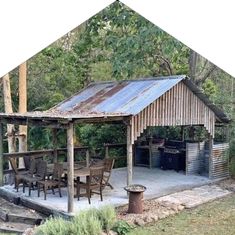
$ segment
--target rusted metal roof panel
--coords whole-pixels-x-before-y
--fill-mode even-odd
[[[120,115],[120,114],[127,115],[134,115],[138,113],[166,92],[183,79],[186,77],[184,76],[169,76],[171,77],[156,78],[152,78],[141,80],[134,80],[126,81],[91,84],[87,88],[68,99],[51,109],[51,111],[55,112],[66,113],[94,114]]]

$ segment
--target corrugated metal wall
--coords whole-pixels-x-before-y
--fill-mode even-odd
[[[142,111],[138,114],[132,117],[132,145],[148,126],[171,126],[194,125],[203,125],[213,138],[214,136],[215,116],[212,110],[201,101],[183,82],[180,82],[155,101],[148,106]]]
[[[211,162],[210,165],[211,169],[210,170],[210,178],[214,179],[225,178],[229,176],[229,161],[227,152],[229,147],[229,144],[227,143],[222,143],[218,144],[215,144],[213,145]]]
[[[199,142],[195,143],[187,143],[186,146],[186,175],[203,174],[208,174],[209,166],[209,164],[207,160],[206,162],[205,147],[205,142]]]

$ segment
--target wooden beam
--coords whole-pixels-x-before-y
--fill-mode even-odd
[[[3,186],[3,126],[0,122],[0,186]]]
[[[68,171],[68,193],[68,213],[73,213],[74,211],[74,147],[73,134],[74,130],[73,123],[69,123],[69,126],[67,130],[67,153]]]
[[[24,125],[40,126],[45,127],[61,129],[66,129],[68,128],[68,124],[63,122],[62,124],[59,120],[42,120],[32,119],[24,118],[6,117],[0,117],[0,122],[6,124]]]
[[[132,145],[132,141],[131,136],[132,138],[131,129],[131,125],[127,125],[127,185],[130,185],[132,182],[133,170],[132,172],[133,164],[133,154]]]
[[[58,132],[57,129],[53,128],[55,129],[52,129],[53,148],[53,161],[54,163],[58,162],[58,157],[57,146],[58,148],[57,144],[58,146],[57,136]]]
[[[49,156],[53,156],[53,149],[47,149],[45,150],[39,150],[23,152],[8,153],[4,153],[3,156],[5,158],[18,158],[22,156],[29,156],[34,157],[46,155]],[[74,152],[83,151],[89,148],[86,146],[82,147],[74,147]],[[58,148],[57,151],[58,153],[56,154],[63,154],[67,152],[67,148]]]

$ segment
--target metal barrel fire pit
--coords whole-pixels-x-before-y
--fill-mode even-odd
[[[140,214],[143,213],[143,193],[146,189],[146,187],[142,185],[134,184],[124,187],[124,188],[129,194],[129,200],[128,213]]]

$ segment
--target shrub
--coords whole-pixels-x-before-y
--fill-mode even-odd
[[[93,209],[91,210],[89,210],[81,212],[77,215],[76,215],[72,221],[71,229],[70,234],[73,235],[98,235],[102,233],[102,225],[97,215],[97,210]]]
[[[113,226],[116,220],[116,214],[114,208],[111,206],[105,206],[99,210],[97,209],[93,209],[82,211],[74,217],[71,221],[67,221],[61,218],[50,218],[42,225],[36,230],[36,235],[100,235],[104,229],[108,233]]]
[[[37,228],[35,234],[38,235],[69,235],[71,234],[70,230],[71,224],[72,223],[61,218],[48,218],[45,223]]]
[[[115,209],[111,206],[105,206],[101,208],[98,212],[99,218],[101,222],[102,226],[102,229],[107,232],[109,232],[114,225],[116,220],[116,214]]]
[[[130,232],[133,227],[125,221],[119,220],[121,221],[117,221],[112,229],[114,231],[118,233],[118,235],[125,235]]]

